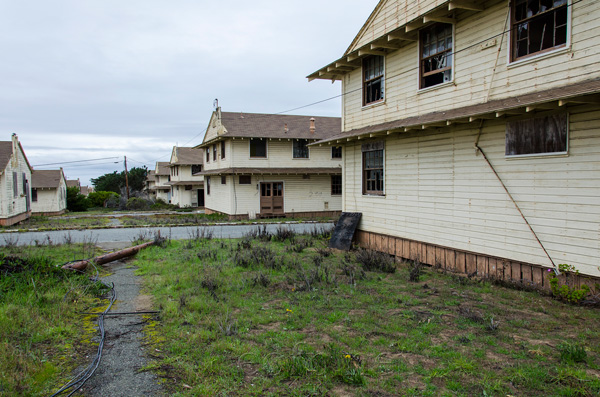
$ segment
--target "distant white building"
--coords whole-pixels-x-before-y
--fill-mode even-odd
[[[32,170],[16,134],[13,134],[11,141],[0,141],[0,225],[5,226],[17,223],[30,217],[31,213],[31,192],[30,185]]]
[[[31,194],[32,208],[33,214],[48,215],[56,215],[64,213],[67,207],[66,182],[62,169],[57,170],[34,170],[32,174]]]

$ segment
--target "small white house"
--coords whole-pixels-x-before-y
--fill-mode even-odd
[[[0,225],[6,226],[17,223],[30,217],[31,213],[31,192],[30,185],[32,170],[16,134],[13,134],[11,141],[0,141]]]
[[[34,170],[32,174],[32,187],[31,192],[32,210],[33,214],[46,215],[56,215],[64,213],[67,207],[66,180],[62,169],[57,170]]]

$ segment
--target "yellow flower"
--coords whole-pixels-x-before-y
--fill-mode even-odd
[[[293,313],[293,311],[289,309],[286,309],[286,312]]]
[[[343,357],[350,359],[351,357],[352,356],[348,354]]]

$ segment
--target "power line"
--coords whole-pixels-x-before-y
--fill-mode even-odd
[[[74,163],[78,163],[95,161],[102,160],[115,159],[120,157],[115,156],[115,157],[98,158],[94,159],[82,160],[70,161],[66,162],[54,163],[43,164],[33,165],[33,167],[37,167],[54,165],[58,165]]]

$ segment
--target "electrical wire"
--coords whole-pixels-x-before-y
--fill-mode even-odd
[[[94,266],[96,270],[96,274],[93,281],[102,283],[105,287],[110,288],[111,295],[109,304],[103,312],[98,314],[98,327],[100,331],[100,340],[95,358],[88,366],[88,367],[79,373],[76,377],[53,394],[50,397],[54,397],[66,392],[73,387],[73,390],[66,397],[70,397],[79,390],[94,373],[98,367],[102,357],[102,353],[105,340],[104,318],[105,316],[111,308],[116,299],[117,293],[112,282],[110,286],[99,279],[99,274],[98,269]],[[66,264],[72,263],[79,260],[68,262]]]
[[[31,166],[33,167],[37,167],[54,165],[58,165],[74,163],[78,163],[95,161],[102,160],[115,159],[120,157],[115,156],[115,157],[98,158],[94,159],[82,160],[71,161],[55,163],[41,164]]]

